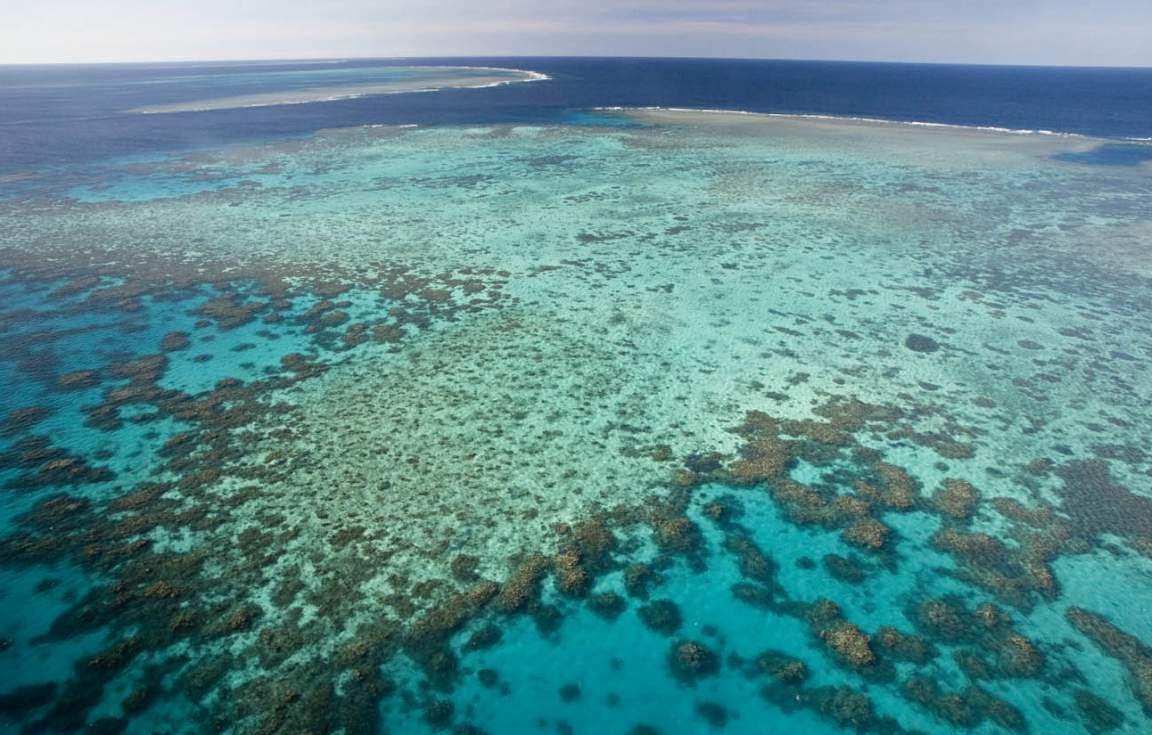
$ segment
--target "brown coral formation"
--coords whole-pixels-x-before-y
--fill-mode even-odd
[[[507,613],[522,610],[534,601],[539,592],[539,585],[549,567],[549,559],[541,555],[531,555],[518,565],[501,587],[496,601],[499,608]]]
[[[737,558],[741,574],[747,579],[764,584],[770,585],[774,583],[777,567],[775,563],[748,535],[739,533],[731,533],[726,535],[723,547]]]
[[[781,509],[791,521],[804,525],[808,524],[834,527],[839,524],[840,519],[832,502],[816,489],[788,478],[782,478],[772,483],[768,487],[773,499],[780,505]]]
[[[871,551],[880,551],[887,545],[891,530],[881,522],[873,518],[866,518],[854,522],[840,534],[845,541],[855,546]]]
[[[93,370],[83,370],[65,373],[60,375],[57,380],[57,384],[61,389],[68,390],[75,390],[93,387],[99,384],[100,380],[99,374]]]
[[[977,687],[969,687],[957,692],[944,691],[933,677],[916,675],[904,682],[900,693],[907,699],[922,706],[934,715],[954,726],[969,728],[977,727],[988,719],[1004,728],[1021,732],[1027,729],[1026,720],[1018,709]]]
[[[644,625],[654,632],[667,636],[671,636],[679,630],[682,624],[682,617],[679,607],[671,600],[655,600],[638,608],[637,612]]]
[[[834,554],[827,554],[822,559],[824,567],[833,578],[846,583],[854,585],[864,583],[867,573],[864,567],[856,556],[846,557]]]
[[[873,465],[872,469],[878,481],[878,488],[873,488],[869,494],[874,495],[885,508],[898,511],[906,511],[912,509],[917,503],[920,497],[920,490],[918,482],[911,477],[906,471],[899,467],[885,462],[878,462]]]
[[[916,625],[932,639],[950,643],[963,642],[972,639],[974,628],[970,621],[968,612],[960,601],[953,598],[926,599],[915,606],[910,617]]]
[[[673,644],[669,656],[669,667],[674,676],[683,683],[694,684],[698,679],[716,675],[720,667],[720,662],[717,654],[698,641],[684,640]]]
[[[804,693],[815,699],[817,712],[843,727],[851,727],[859,731],[869,729],[876,718],[871,700],[865,695],[848,687],[823,687]]]
[[[893,658],[921,665],[926,664],[936,656],[936,651],[930,642],[919,636],[904,633],[892,626],[881,626],[877,630],[873,640],[875,644],[884,654]]]
[[[615,592],[605,592],[603,593],[591,595],[588,599],[588,605],[591,610],[601,617],[608,620],[614,620],[622,614],[627,608],[627,600]]]
[[[1013,677],[1034,678],[1040,675],[1045,665],[1045,659],[1043,655],[1030,640],[1015,632],[1010,632],[997,640],[996,649],[999,668],[1004,675]]]
[[[838,621],[821,629],[819,633],[820,637],[828,647],[832,649],[842,661],[856,667],[872,665],[876,659],[870,645],[870,638],[856,626],[846,621]]]
[[[451,635],[459,630],[502,591],[495,582],[482,582],[463,592],[455,594],[433,609],[416,619],[408,628],[406,642],[410,646],[426,656],[429,652],[438,653],[446,646]]]
[[[732,477],[736,482],[744,484],[755,484],[781,478],[787,469],[792,457],[787,443],[765,429],[775,428],[766,422],[772,421],[764,415],[754,416],[750,414],[749,419],[740,431],[750,437],[741,450],[741,458],[732,464],[729,469]]]
[[[188,334],[182,331],[173,331],[164,335],[161,341],[161,350],[165,352],[171,352],[183,350],[189,347],[191,343]]]
[[[820,599],[808,608],[805,617],[814,634],[834,653],[839,661],[853,668],[867,667],[876,663],[876,657],[871,647],[870,638],[855,625],[843,618],[840,608],[830,600]]]
[[[841,727],[860,732],[878,731],[882,732],[901,733],[902,729],[891,719],[877,717],[871,700],[863,693],[848,686],[803,688],[792,686],[770,685],[763,688],[760,693],[763,698],[784,710],[808,709]]]
[[[684,553],[691,552],[699,546],[700,542],[699,528],[689,519],[681,516],[657,520],[656,526],[656,540],[664,550],[675,553]]]
[[[1092,734],[1111,732],[1124,724],[1126,719],[1121,712],[1101,697],[1084,689],[1077,689],[1074,694],[1075,703],[1082,720]]]
[[[168,366],[168,358],[160,354],[140,357],[110,365],[107,372],[113,377],[126,379],[133,385],[153,385],[162,377]]]
[[[553,565],[559,587],[565,594],[576,596],[582,596],[586,594],[591,584],[592,579],[581,565],[581,557],[579,551],[574,548],[569,548],[554,556]]]
[[[967,532],[951,527],[939,530],[930,541],[935,548],[961,558],[971,565],[995,568],[1005,565],[1009,561],[1011,553],[1003,541],[986,533],[978,532]]]
[[[0,421],[0,437],[8,437],[27,432],[37,424],[48,418],[52,413],[51,409],[41,406],[32,406],[23,408],[11,410],[4,419]]]
[[[980,499],[979,492],[969,483],[963,480],[955,479],[946,479],[932,497],[931,504],[938,513],[957,521],[967,521],[973,516]]]
[[[114,432],[125,422],[144,422],[170,416],[194,427],[166,441],[159,455],[173,481],[124,488],[124,493],[95,501],[62,495],[48,496],[17,520],[17,530],[0,540],[0,556],[7,565],[72,562],[111,581],[81,598],[55,622],[45,640],[59,640],[109,626],[112,646],[82,662],[36,727],[44,729],[120,731],[127,721],[108,718],[86,722],[87,712],[100,700],[104,687],[145,651],[167,667],[155,673],[155,681],[172,674],[193,699],[203,701],[238,664],[228,657],[211,657],[205,646],[221,638],[273,672],[232,687],[228,699],[211,708],[242,732],[311,731],[376,732],[377,705],[386,692],[378,665],[395,650],[400,638],[383,623],[379,631],[355,630],[353,643],[340,644],[327,662],[317,662],[312,644],[333,634],[322,626],[347,620],[354,602],[362,597],[358,586],[383,558],[374,554],[350,564],[347,556],[323,560],[332,573],[306,585],[289,586],[282,578],[269,598],[285,609],[299,599],[321,611],[318,619],[300,625],[300,609],[281,610],[282,616],[269,616],[246,600],[262,587],[278,556],[301,533],[284,515],[265,511],[259,517],[260,528],[248,526],[217,551],[233,583],[200,574],[205,552],[156,554],[147,536],[155,531],[196,535],[215,532],[230,513],[256,496],[262,486],[295,469],[294,457],[270,458],[268,464],[245,462],[244,427],[263,414],[283,413],[284,406],[259,402],[270,391],[319,373],[323,367],[301,356],[284,363],[296,375],[280,374],[249,384],[223,379],[214,390],[195,396],[157,386],[168,365],[164,355],[147,355],[117,362],[101,370],[64,375],[61,388],[91,388],[105,378],[117,381],[100,404],[84,408],[91,426]],[[27,488],[112,480],[110,472],[69,454],[42,438],[26,437],[0,456],[7,468],[25,472],[17,480]],[[444,606],[444,619],[417,619],[409,645],[414,653],[422,641],[442,641],[444,631],[458,630],[462,619],[474,617],[502,588],[491,582],[478,584]],[[371,552],[364,526],[341,524],[325,537],[335,551]],[[125,713],[139,711],[164,693],[142,685],[125,700]],[[429,672],[449,673],[453,661],[431,646],[421,662]],[[136,309],[141,290],[121,289],[98,298]],[[426,606],[433,590],[415,585],[410,592]],[[193,663],[166,654],[179,641]],[[162,346],[167,350],[180,347],[171,334]],[[506,601],[516,596],[516,584],[504,590]],[[454,308],[441,300],[437,308]],[[341,680],[341,694],[332,689]]]
[[[587,593],[596,575],[612,567],[611,553],[616,548],[616,539],[613,533],[601,519],[591,519],[566,529],[566,535],[561,551],[555,556],[553,564],[560,589],[567,594],[574,596],[582,596]]]
[[[808,670],[806,664],[801,660],[780,652],[770,650],[762,653],[756,657],[752,673],[759,675],[767,675],[777,682],[783,684],[801,684],[808,676]]]
[[[659,582],[659,575],[650,565],[642,563],[634,563],[627,566],[624,571],[624,582],[627,593],[632,597],[646,599],[649,593],[649,587]]]
[[[21,474],[6,481],[4,487],[29,490],[51,486],[76,485],[106,482],[115,479],[115,474],[106,467],[92,465],[85,459],[53,445],[47,437],[31,435],[14,442],[9,449],[0,453],[0,470],[21,470]]]
[[[1010,498],[998,497],[990,500],[991,505],[1001,515],[1010,520],[1036,528],[1045,528],[1052,524],[1056,518],[1052,507],[1044,505],[1036,508],[1029,508],[1017,500]]]
[[[1011,625],[1011,618],[1002,610],[991,603],[986,602],[979,605],[974,609],[973,614],[976,621],[984,628],[988,630],[994,630],[1007,627]]]
[[[931,542],[934,547],[953,556],[961,563],[955,575],[996,595],[999,600],[1022,610],[1030,610],[1037,596],[1053,600],[1060,593],[1055,576],[1050,565],[1060,554],[1087,548],[1068,535],[1068,529],[1061,526],[1052,526],[1043,533],[1025,533],[1017,535],[1019,546],[1010,547],[999,539],[986,533],[970,532],[954,527],[943,528],[932,537]]]
[[[198,313],[213,321],[222,329],[233,329],[255,320],[257,315],[267,309],[268,305],[264,303],[245,303],[239,294],[233,293],[226,293],[207,301],[197,309]]]

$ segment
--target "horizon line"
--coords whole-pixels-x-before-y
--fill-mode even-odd
[[[227,58],[203,59],[74,61],[0,62],[0,67],[71,66],[101,66],[207,64],[235,64],[268,62],[335,63],[362,61],[397,61],[409,59],[589,59],[672,60],[728,61],[760,61],[930,66],[1078,69],[1152,70],[1152,65],[1072,64],[1040,63],[957,62],[803,57],[764,57],[676,55],[621,55],[579,54],[550,55],[536,54],[520,55],[481,54],[477,55],[423,55],[377,56]]]

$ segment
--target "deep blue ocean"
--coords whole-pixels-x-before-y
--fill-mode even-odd
[[[550,84],[511,85],[492,89],[444,90],[435,94],[377,96],[326,103],[144,117],[124,112],[136,106],[184,100],[197,90],[255,92],[268,80],[259,76],[254,89],[247,75],[267,72],[317,69],[316,62],[251,62],[21,66],[0,66],[0,166],[20,166],[312,133],[316,130],[377,123],[434,125],[557,121],[576,110],[600,106],[662,106],[847,116],[1078,133],[1105,138],[1152,138],[1152,68],[1075,68],[757,60],[601,58],[505,58],[501,57],[337,61],[322,66],[326,69],[419,64],[482,65],[533,69],[552,76]]]

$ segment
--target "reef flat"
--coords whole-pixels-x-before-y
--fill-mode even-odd
[[[1152,717],[1152,502],[1150,457],[1152,180],[1149,165],[1095,165],[1091,138],[683,111],[588,112],[580,125],[341,129],[293,140],[31,172],[0,185],[0,376],[15,389],[3,397],[0,656],[0,717],[16,731],[199,732],[706,732],[1147,732]]]

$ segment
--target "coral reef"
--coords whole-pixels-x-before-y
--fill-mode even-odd
[[[700,542],[699,528],[687,517],[674,517],[657,520],[655,527],[657,541],[664,550],[674,553],[684,553],[691,552],[699,546]]]
[[[99,374],[93,370],[80,370],[62,374],[57,378],[57,383],[60,388],[66,390],[75,390],[93,387],[99,384],[100,380]]]
[[[946,479],[932,496],[931,503],[934,509],[941,514],[958,521],[965,521],[971,518],[979,504],[980,494],[971,484],[963,480],[955,479]]]
[[[654,632],[667,636],[675,634],[680,628],[683,622],[679,607],[672,600],[662,599],[653,601],[638,608],[637,613],[644,625]]]
[[[847,542],[858,547],[872,551],[878,551],[884,548],[888,543],[891,530],[881,522],[873,518],[866,518],[855,522],[843,531],[842,538]]]
[[[1083,689],[1077,689],[1074,695],[1077,710],[1091,733],[1105,733],[1113,731],[1125,723],[1125,718],[1122,713],[1100,696]]]
[[[1119,629],[1111,623],[1103,616],[1079,607],[1070,607],[1064,615],[1073,626],[1110,656],[1119,661],[1128,672],[1130,684],[1134,693],[1146,712],[1152,713],[1152,648],[1134,636]]]
[[[855,625],[843,618],[840,608],[832,601],[822,598],[808,607],[805,617],[814,634],[834,653],[839,661],[853,668],[872,666],[876,661],[876,657],[871,647],[870,638]]]
[[[588,599],[588,605],[596,614],[605,619],[614,620],[627,609],[627,600],[620,595],[614,592],[605,592],[598,594],[593,594]]]
[[[856,556],[845,557],[835,554],[826,554],[822,559],[824,567],[833,578],[849,584],[861,584],[867,578],[867,571]]]
[[[761,689],[761,696],[765,699],[786,711],[803,708],[808,709],[841,727],[848,728],[858,732],[867,732],[879,725],[872,701],[863,693],[847,686],[806,688],[768,686]]]
[[[888,656],[920,665],[926,664],[936,656],[936,651],[929,641],[916,635],[904,633],[892,626],[881,626],[876,632],[873,638],[875,645]]]
[[[715,702],[701,702],[697,704],[696,709],[701,718],[713,728],[723,728],[727,725],[729,717],[729,711],[722,705]]]
[[[925,676],[913,676],[901,685],[901,693],[907,699],[920,705],[937,717],[954,726],[968,728],[977,727],[987,719],[1008,730],[1023,732],[1027,727],[1024,717],[1018,709],[977,687],[969,687],[957,692],[948,692],[942,689],[935,679]]]
[[[775,682],[783,684],[801,684],[808,676],[809,672],[803,661],[783,653],[769,650],[760,654],[755,658],[752,673],[770,676]]]
[[[529,557],[518,565],[501,587],[497,599],[497,605],[506,612],[514,612],[522,609],[531,603],[539,592],[539,585],[550,564],[548,559],[540,555],[535,555]]]
[[[63,316],[91,313],[116,320],[115,349],[53,354],[54,331],[37,327],[11,363],[46,390],[6,415],[0,463],[19,514],[0,546],[5,567],[77,569],[100,583],[59,593],[64,610],[36,642],[17,641],[5,656],[98,632],[106,637],[59,686],[22,687],[0,695],[0,709],[38,728],[140,730],[146,713],[186,695],[209,730],[370,733],[385,729],[379,704],[399,687],[385,714],[459,732],[476,732],[483,705],[467,700],[477,680],[490,701],[512,701],[520,673],[492,652],[524,629],[556,647],[582,640],[566,621],[617,621],[634,598],[641,624],[674,640],[666,662],[677,682],[745,673],[778,710],[807,709],[847,729],[901,733],[860,685],[904,681],[898,691],[938,719],[942,727],[1024,728],[1023,714],[997,697],[1042,686],[1067,723],[1103,732],[1122,726],[1126,713],[1090,693],[1094,673],[1027,615],[1038,599],[1057,600],[1055,561],[1098,550],[1118,560],[1149,541],[1147,498],[1125,488],[1146,461],[1131,411],[1089,412],[1052,387],[1084,355],[1033,350],[1051,340],[1037,332],[1063,319],[1061,299],[1012,300],[1002,277],[957,268],[946,253],[932,253],[932,266],[970,291],[950,291],[921,273],[881,272],[866,291],[831,282],[788,286],[857,305],[895,303],[891,325],[872,312],[793,312],[767,299],[755,259],[774,257],[757,221],[666,222],[646,233],[586,232],[576,256],[545,244],[496,272],[467,228],[404,248],[434,250],[425,273],[358,253],[344,262],[279,262],[219,246],[227,257],[188,254],[186,265],[110,244],[69,253],[42,237],[47,253],[12,262],[54,299],[83,298]],[[737,604],[755,625],[807,626],[813,644],[839,666],[835,686],[805,687],[811,673],[800,658],[776,650],[742,661],[745,642],[680,585],[703,584],[717,611]],[[1067,619],[1105,652],[1123,662],[1140,702],[1149,707],[1148,646],[1098,615],[1072,606]],[[1031,377],[947,324],[966,310],[990,310],[1021,331],[1007,344],[1035,351]],[[672,302],[707,306],[732,361],[678,363],[660,345],[700,335]],[[636,263],[680,258],[676,236],[693,228],[718,240],[714,291],[695,283],[701,251],[690,252],[692,268],[651,281]],[[707,683],[687,707],[715,728],[750,721]],[[600,689],[571,672],[549,684],[564,702],[600,707]],[[588,196],[618,208],[613,188],[567,195],[551,182],[535,194],[550,206]],[[1081,268],[1075,281],[1094,302],[1071,300],[1087,314],[1115,296]],[[132,207],[54,205],[55,217],[120,217]],[[567,316],[547,303],[575,284],[592,294]],[[945,575],[916,556],[929,533],[931,545],[956,562]],[[817,191],[800,182],[788,206],[837,196],[843,181]],[[246,195],[204,193],[222,223]],[[725,322],[763,306],[764,330],[728,330]],[[162,300],[193,319],[145,323]],[[900,314],[905,297],[933,301],[922,321]],[[1092,357],[1101,390],[1121,385],[1119,373]],[[892,216],[922,240],[922,215],[910,209]],[[717,200],[755,188],[710,180]],[[942,685],[935,657],[969,678]],[[685,147],[663,133],[629,145]],[[82,441],[49,432],[72,416]],[[447,189],[449,178],[427,177],[404,185]],[[868,185],[852,195],[886,202],[895,198]],[[494,198],[498,188],[476,177],[466,184]],[[309,191],[275,187],[280,195],[322,201]],[[749,284],[760,301],[726,302]],[[468,268],[439,274],[445,253]],[[960,354],[979,375],[951,373]],[[846,597],[808,604],[813,589]],[[839,385],[878,403],[832,395]],[[900,173],[892,167],[873,186],[887,188]],[[383,664],[411,676],[386,681]],[[28,310],[2,323],[41,319]],[[920,484],[947,477],[927,496]],[[792,631],[771,645],[796,646]],[[634,630],[626,615],[611,633]],[[195,247],[212,251],[214,230]],[[609,706],[629,705],[621,688]],[[397,240],[413,231],[396,219]],[[867,353],[847,345],[875,339]],[[442,373],[452,381],[409,380]],[[500,127],[482,136],[520,135]],[[747,406],[741,426],[724,431]]]
[[[743,577],[762,584],[770,585],[774,583],[777,567],[774,561],[745,534],[730,533],[725,536],[724,548],[737,558],[740,571]]]
[[[716,675],[720,668],[720,660],[716,653],[698,641],[684,640],[673,643],[668,657],[669,667],[673,675],[679,680],[688,684],[693,684],[699,679]]]
[[[163,352],[173,352],[187,349],[191,344],[188,333],[178,330],[167,333],[161,340],[160,347]]]
[[[629,595],[636,598],[646,599],[648,595],[648,590],[651,585],[658,583],[658,574],[648,564],[640,563],[634,563],[627,566],[624,571],[624,579],[625,587]]]
[[[34,426],[49,417],[52,413],[51,409],[41,406],[32,406],[11,410],[0,422],[0,437],[8,437],[27,432]]]

